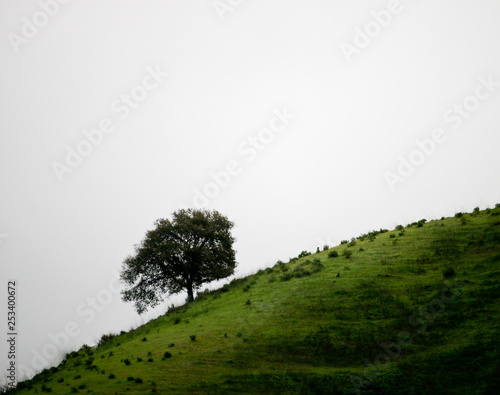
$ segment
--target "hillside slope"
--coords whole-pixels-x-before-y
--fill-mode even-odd
[[[165,315],[126,334],[104,337],[105,342],[96,348],[85,347],[69,355],[59,367],[44,371],[31,380],[20,384],[16,394],[31,394],[50,391],[54,394],[83,393],[100,394],[151,393],[169,394],[176,393],[276,393],[331,394],[377,393],[398,394],[404,393],[479,394],[500,393],[500,208],[427,222],[422,221],[391,231],[373,232],[333,248],[278,264],[254,275],[235,281],[214,292],[201,294],[192,304],[172,309]]]

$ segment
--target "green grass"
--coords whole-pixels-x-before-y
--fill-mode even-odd
[[[420,221],[408,226],[366,237],[285,263],[281,263],[210,293],[203,293],[191,304],[171,309],[167,314],[123,335],[108,338],[106,343],[97,348],[86,349],[66,359],[57,369],[47,370],[21,385],[17,393],[32,394],[49,386],[53,394],[77,392],[101,394],[142,393],[204,393],[217,394],[246,393],[354,394],[356,384],[362,393],[373,394],[429,393],[456,394],[486,394],[498,392],[500,386],[500,208],[428,222]],[[329,257],[334,249],[339,257]]]

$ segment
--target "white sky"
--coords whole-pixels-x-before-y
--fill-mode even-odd
[[[378,29],[372,11],[388,10],[388,1],[243,0],[219,17],[212,0],[100,1],[75,1],[49,9],[53,16],[45,17],[40,4],[51,4],[51,0],[31,1],[0,0],[0,280],[0,338],[5,331],[7,279],[18,280],[18,362],[31,369],[33,355],[51,343],[49,333],[61,333],[69,322],[75,322],[80,331],[60,353],[97,341],[103,333],[125,331],[141,322],[131,304],[123,304],[117,294],[88,324],[83,313],[88,298],[105,295],[113,271],[120,271],[121,263],[158,218],[167,217],[182,205],[193,206],[194,189],[203,190],[211,180],[210,172],[221,172],[232,160],[242,169],[208,204],[236,222],[238,277],[327,243],[332,245],[370,230],[494,205],[500,201],[499,167],[500,83],[500,2],[492,0],[402,1],[388,24],[373,33],[367,46],[352,54],[349,63],[340,45],[353,45],[357,30]],[[115,127],[72,172],[63,174],[61,183],[53,169],[54,161],[65,165],[66,146],[73,148],[86,139],[82,131],[94,129],[106,118]],[[442,128],[447,136],[414,172],[391,189],[384,175],[389,171],[397,175],[400,158],[408,159],[417,147],[414,139],[429,139],[436,128]],[[297,116],[252,158],[239,150],[240,145],[269,126],[277,109]],[[146,94],[123,119],[115,102],[132,91]],[[149,91],[139,88],[150,67],[168,74]],[[443,114],[465,100],[469,113],[445,121]],[[5,343],[0,343],[0,371],[7,366]],[[184,294],[146,316],[160,314],[173,301],[184,300]],[[494,81],[489,91],[481,85],[481,78]],[[41,25],[34,34],[27,25],[35,20]],[[220,0],[221,4],[237,4],[235,0]],[[477,88],[481,99],[472,98]],[[59,360],[47,358],[49,366]]]

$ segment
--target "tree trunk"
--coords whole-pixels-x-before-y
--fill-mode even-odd
[[[188,303],[193,301],[194,300],[194,296],[193,289],[192,285],[188,285],[187,288],[188,296],[188,300],[187,298]]]

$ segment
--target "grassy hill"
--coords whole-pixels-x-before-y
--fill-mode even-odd
[[[231,283],[216,291],[199,294],[191,304],[172,309],[165,315],[125,334],[104,336],[97,348],[85,347],[68,355],[61,365],[41,373],[31,380],[20,384],[16,394],[51,393],[56,394],[80,393],[101,394],[151,393],[169,394],[182,393],[229,394],[233,393],[368,394],[487,394],[500,393],[500,205],[496,208],[428,222],[424,220],[390,231],[382,230],[364,235],[335,247],[290,260]]]

